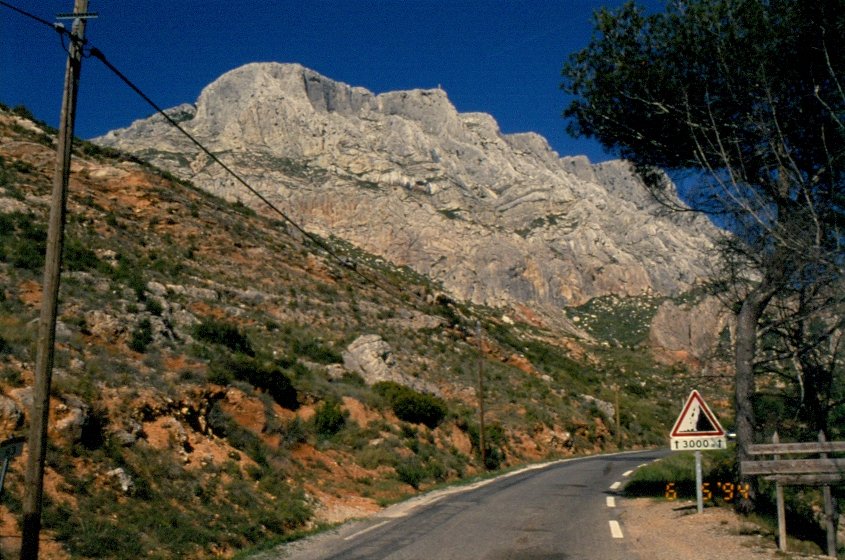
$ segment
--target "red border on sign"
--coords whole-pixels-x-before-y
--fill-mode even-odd
[[[676,421],[670,434],[670,437],[702,437],[725,436],[724,430],[697,390],[693,390],[690,394],[681,412]],[[694,401],[698,402],[701,410],[716,429],[712,431],[692,432],[678,432],[678,429],[685,419]]]

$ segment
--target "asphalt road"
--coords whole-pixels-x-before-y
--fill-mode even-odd
[[[629,560],[624,537],[624,524],[619,522],[617,509],[614,503],[616,491],[634,469],[668,453],[661,450],[572,459],[524,471],[465,487],[445,490],[396,505],[367,520],[344,525],[332,531],[261,554],[261,559],[317,560]]]

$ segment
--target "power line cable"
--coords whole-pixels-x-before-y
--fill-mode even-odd
[[[394,290],[385,286],[362,272],[351,260],[340,255],[317,236],[307,231],[214,154],[169,115],[122,72],[110,62],[102,51],[95,47],[91,46],[87,55],[98,59],[113,73],[149,105],[169,123],[186,137],[213,161],[219,165],[239,183],[253,194],[275,213],[296,230],[344,267],[350,270],[364,281],[389,293]],[[58,23],[52,23],[40,17],[19,8],[3,0],[0,0],[1,5],[54,30],[74,41],[80,40]],[[391,293],[397,300],[409,303],[398,294]],[[82,44],[88,44],[87,40],[82,40]]]
[[[386,286],[362,272],[351,259],[343,257],[318,237],[306,230],[251,185],[242,177],[207,148],[167,113],[122,72],[110,62],[102,51],[95,47],[91,46],[87,55],[98,59],[113,73],[149,105],[169,123],[186,137],[213,161],[219,165],[239,183],[253,194],[269,208],[306,238],[319,247],[342,266],[350,270],[365,282],[386,292],[398,301],[411,306],[424,313],[429,313],[422,305],[418,305],[401,296],[408,291],[389,283],[390,287]],[[52,23],[18,8],[4,1],[0,0],[0,4],[57,31],[62,35],[66,35],[73,41],[80,40],[61,25]],[[424,303],[420,295],[412,292],[414,298],[418,299],[420,304]],[[83,40],[82,44],[88,44],[87,40]]]
[[[392,291],[365,274],[346,258],[340,255],[320,238],[305,229],[254,187],[191,134],[147,95],[133,82],[107,59],[103,52],[95,47],[90,47],[90,56],[98,59],[113,73],[148,104],[172,126],[185,136],[205,154],[216,163],[239,183],[254,195],[270,209],[296,230],[344,267],[350,270],[365,281],[388,292]],[[393,294],[398,300],[403,299]]]
[[[51,22],[4,1],[0,0],[0,5],[8,8],[24,16],[56,30],[62,33],[71,34],[64,27],[62,24]]]

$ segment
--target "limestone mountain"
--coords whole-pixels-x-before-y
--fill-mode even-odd
[[[442,89],[399,91],[379,94],[337,82],[296,64],[254,63],[232,70],[205,88],[194,104],[183,104],[167,113],[254,186],[307,229],[325,236],[335,236],[400,265],[406,265],[442,284],[454,297],[475,303],[511,309],[517,316],[535,314],[559,324],[565,322],[561,309],[604,295],[676,295],[686,291],[711,269],[708,253],[717,230],[702,217],[666,213],[649,196],[626,162],[616,161],[593,165],[584,157],[560,157],[535,133],[503,134],[490,114],[457,112]],[[96,139],[97,143],[130,152],[213,193],[258,207],[256,200],[161,116],[154,116]]]

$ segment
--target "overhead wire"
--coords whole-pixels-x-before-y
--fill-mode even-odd
[[[319,237],[308,231],[259,191],[191,134],[174,119],[160,106],[111,62],[100,49],[90,45],[85,56],[96,58],[119,79],[167,121],[213,161],[284,221],[341,265],[366,282],[391,294],[394,298],[407,304],[409,302],[401,296],[402,289],[393,285],[389,288],[361,271],[355,262],[339,254]],[[10,4],[4,0],[0,0],[0,4],[58,32],[61,36],[73,41],[81,40],[60,24],[53,23]],[[82,40],[82,45],[88,45],[88,40]],[[395,287],[401,294],[393,293]]]
[[[367,283],[384,291],[403,304],[411,306],[424,313],[431,312],[423,307],[424,299],[417,293],[410,291],[411,296],[420,302],[415,304],[404,296],[409,292],[389,282],[390,287],[363,273],[354,261],[340,255],[321,239],[307,230],[255,188],[184,128],[112,63],[108,59],[100,49],[90,46],[86,55],[97,59],[119,79],[140,97],[172,126],[187,138],[205,154],[271,210],[278,215],[288,224],[337,262]],[[0,0],[0,4],[55,30],[73,41],[80,40],[61,24],[55,24],[20,9],[3,0]],[[82,40],[83,46],[88,44],[88,40]]]

